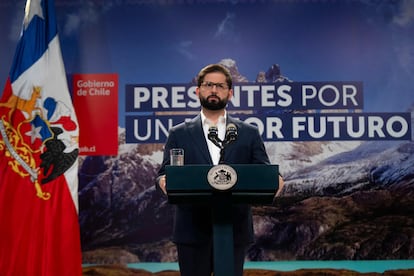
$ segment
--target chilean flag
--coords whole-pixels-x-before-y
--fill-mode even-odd
[[[70,96],[61,54],[53,0],[27,0],[21,36],[18,43],[12,66],[0,102],[0,276],[19,275],[66,275],[71,276],[82,275],[82,265],[79,224],[78,219],[78,151],[79,127]]]

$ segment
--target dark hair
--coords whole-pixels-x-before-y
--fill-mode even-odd
[[[222,65],[218,64],[210,64],[201,69],[197,76],[197,84],[199,88],[203,82],[206,75],[207,74],[215,72],[219,72],[224,74],[226,78],[226,82],[230,90],[232,87],[232,77],[228,69]]]

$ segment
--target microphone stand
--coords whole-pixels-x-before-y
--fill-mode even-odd
[[[220,155],[219,164],[224,164],[224,161],[225,149],[227,145],[233,142],[237,139],[237,130],[235,125],[234,124],[230,124],[227,128],[226,133],[226,135],[223,141],[218,138],[217,131],[217,127],[211,127],[209,130],[208,139],[213,142],[213,144],[220,148]]]
[[[222,146],[220,151],[220,155],[219,164],[224,164],[224,158],[225,148],[226,147]]]

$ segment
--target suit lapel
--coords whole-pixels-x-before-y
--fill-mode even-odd
[[[207,164],[212,164],[212,162],[211,158],[205,138],[204,133],[202,127],[201,116],[200,114],[187,123],[190,137],[191,135],[192,141],[190,142],[194,143],[194,146],[200,151],[202,158],[206,163]]]
[[[231,163],[235,161],[236,160],[232,160],[233,153],[235,149],[234,144],[238,143],[239,141],[238,142],[239,136],[238,139],[232,143],[227,145],[225,148],[224,161],[226,163]],[[227,125],[231,123],[235,124],[238,132],[239,132],[240,128],[239,122],[234,118],[228,115],[227,116],[226,123]],[[240,150],[240,148],[237,149]]]

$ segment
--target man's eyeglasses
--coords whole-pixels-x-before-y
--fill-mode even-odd
[[[229,89],[229,87],[224,83],[217,83],[206,81],[201,84],[201,87],[203,87],[209,90],[212,90],[215,85],[218,91],[224,91]]]

